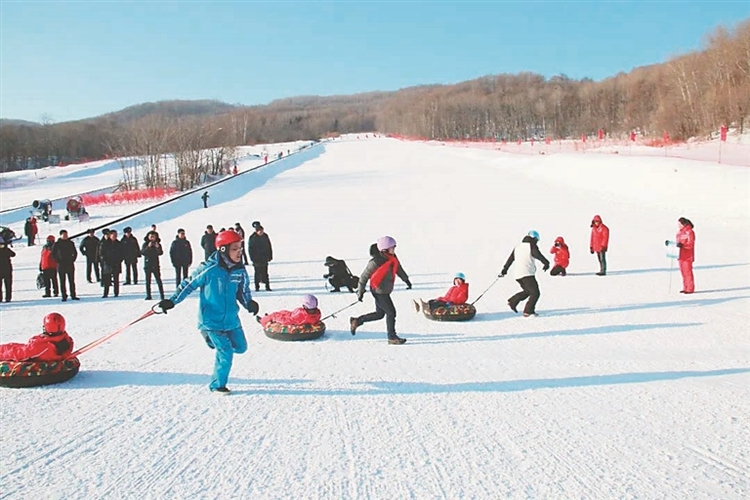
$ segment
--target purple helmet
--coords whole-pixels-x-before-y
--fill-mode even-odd
[[[309,294],[307,294],[302,297],[302,306],[307,309],[316,309],[318,306],[318,302],[317,298],[313,295]]]
[[[395,239],[389,236],[383,236],[377,240],[377,249],[380,251],[384,251],[391,248],[395,247],[396,243]]]

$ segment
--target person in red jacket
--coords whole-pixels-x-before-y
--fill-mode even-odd
[[[264,328],[270,323],[279,323],[285,325],[290,325],[301,326],[305,324],[314,324],[320,322],[321,316],[321,312],[318,308],[318,302],[315,296],[308,294],[303,297],[301,306],[291,311],[285,310],[277,311],[261,318],[256,317]]]
[[[58,298],[59,292],[59,287],[57,274],[58,265],[52,254],[52,248],[55,242],[55,238],[53,235],[49,235],[46,240],[46,242],[42,249],[39,269],[42,273],[45,285],[45,293],[42,297],[46,298],[51,297],[51,287],[54,291],[54,296]]]
[[[420,302],[413,301],[416,311],[419,312],[421,306],[422,310],[431,311],[439,307],[447,307],[453,305],[458,305],[465,304],[468,299],[469,284],[467,283],[463,272],[459,272],[454,275],[453,284],[448,290],[445,295],[431,300],[426,303],[420,299]]]
[[[603,224],[602,219],[599,215],[595,215],[592,220],[591,224],[590,253],[593,254],[596,252],[600,267],[600,271],[596,275],[601,276],[605,276],[607,267],[606,258],[606,253],[608,249],[609,232],[609,228]]]
[[[16,343],[0,344],[0,360],[9,361],[57,361],[65,359],[73,352],[74,342],[66,331],[66,323],[64,318],[61,314],[54,312],[46,315],[43,320],[43,333],[30,338],[26,344]]]
[[[562,236],[558,236],[555,240],[553,246],[550,251],[550,253],[554,254],[554,265],[549,274],[553,276],[559,275],[562,276],[566,276],[566,269],[569,264],[569,260],[570,256],[569,249]]]
[[[679,249],[678,261],[683,280],[683,288],[680,293],[689,294],[693,294],[695,288],[693,270],[694,252],[695,236],[693,223],[687,218],[681,217],[677,220],[679,229],[676,235],[676,245]]]

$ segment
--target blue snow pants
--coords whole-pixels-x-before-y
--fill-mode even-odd
[[[206,330],[201,332],[210,339],[216,350],[214,368],[212,380],[209,387],[212,391],[221,387],[226,387],[233,360],[233,354],[240,354],[246,352],[247,348],[247,341],[241,327],[233,330]]]

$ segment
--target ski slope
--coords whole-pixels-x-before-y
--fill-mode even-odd
[[[355,301],[354,295],[327,293],[322,277],[326,255],[345,259],[355,274],[366,266],[369,244],[384,233],[396,237],[398,255],[415,288],[396,285],[397,332],[409,341],[403,346],[387,345],[384,321],[364,324],[352,338],[347,318],[373,310],[371,296],[327,321],[327,334],[317,342],[285,343],[266,338],[250,314],[242,315],[249,351],[236,357],[229,384],[234,394],[220,398],[207,390],[214,357],[196,330],[197,297],[191,297],[168,314],[148,318],[81,357],[82,372],[66,384],[25,390],[0,389],[4,462],[0,472],[0,498],[411,498],[634,498],[747,499],[750,492],[750,169],[668,158],[564,154],[524,157],[491,150],[453,148],[379,138],[325,142],[275,164],[215,187],[207,210],[197,201],[159,208],[116,226],[130,225],[140,240],[154,222],[167,246],[180,226],[186,229],[196,256],[202,229],[261,220],[275,247],[270,273],[273,292],[253,293],[263,312],[296,307],[302,293],[316,293],[324,316]],[[51,310],[63,313],[78,347],[125,325],[150,308],[143,285],[123,287],[120,298],[101,299],[99,285],[85,283],[85,261],[76,263],[80,303],[43,300],[34,286],[40,247],[16,247],[14,301],[1,304],[2,342],[23,341],[39,331],[42,317]],[[540,248],[547,256],[555,236],[563,235],[572,250],[568,277],[556,277],[537,271],[541,292],[537,318],[524,318],[508,310],[506,299],[520,288],[509,276],[496,282],[477,304],[477,318],[467,323],[433,323],[413,311],[411,299],[442,296],[456,271],[466,272],[472,301],[492,284],[513,247],[531,228],[541,232]],[[695,295],[680,295],[680,275],[665,256],[664,240],[674,238],[678,216],[691,218],[696,230]],[[611,230],[608,277],[598,277],[596,258],[588,253],[589,220],[598,213]],[[173,272],[167,258],[161,260],[167,293],[174,290]]]

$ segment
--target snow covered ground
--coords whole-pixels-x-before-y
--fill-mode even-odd
[[[149,318],[81,357],[82,372],[68,383],[36,389],[0,389],[0,424],[4,454],[0,477],[0,498],[567,498],[747,499],[750,492],[750,169],[673,158],[567,154],[529,156],[377,138],[330,141],[213,188],[208,210],[196,200],[179,201],[113,226],[131,225],[139,239],[153,222],[167,245],[178,227],[184,227],[196,253],[203,227],[262,221],[275,247],[270,273],[273,292],[254,293],[263,313],[297,306],[301,293],[317,294],[324,316],[354,301],[353,295],[326,293],[322,276],[326,254],[345,259],[356,274],[365,266],[369,244],[385,233],[398,239],[398,254],[415,287],[409,291],[400,283],[392,296],[398,309],[397,331],[409,342],[400,347],[386,344],[384,322],[365,324],[353,338],[348,331],[348,317],[373,310],[372,297],[327,320],[327,334],[317,342],[285,343],[266,338],[250,314],[242,316],[250,349],[236,358],[229,384],[234,394],[221,398],[206,389],[214,358],[195,329],[197,298],[193,296],[168,314]],[[100,299],[101,288],[85,282],[83,261],[77,267],[80,303],[42,299],[34,286],[40,248],[17,247],[14,300],[0,305],[1,342],[22,341],[39,331],[43,314],[57,310],[65,315],[78,347],[127,324],[148,309],[143,285],[124,287],[120,298]],[[572,251],[568,277],[537,273],[542,293],[537,318],[524,318],[509,311],[505,300],[520,288],[510,277],[498,281],[477,304],[478,317],[467,323],[432,323],[413,311],[411,299],[441,296],[456,271],[467,273],[472,301],[494,281],[511,249],[531,228],[541,232],[540,248],[547,253],[556,235],[564,236]],[[681,278],[665,255],[664,240],[673,238],[680,215],[692,219],[696,233],[696,294],[680,295]],[[596,258],[588,253],[589,220],[598,213],[611,230],[608,277],[598,277]],[[174,289],[171,265],[161,259],[168,293]]]

